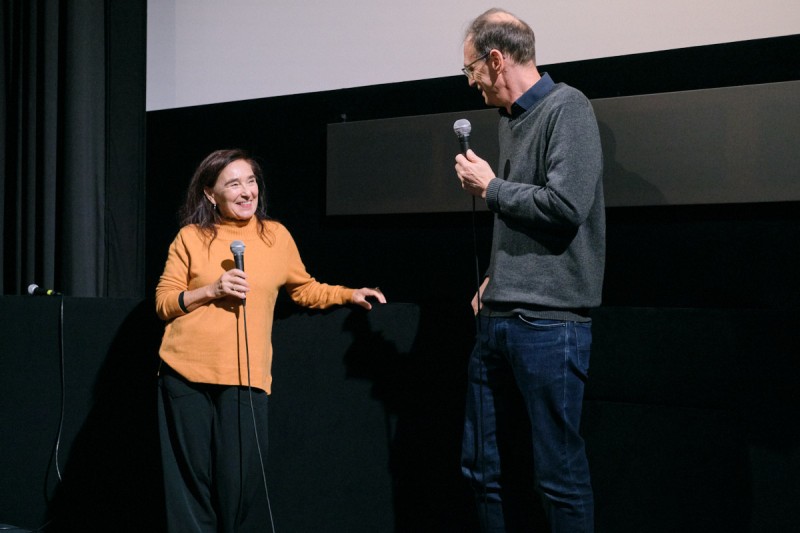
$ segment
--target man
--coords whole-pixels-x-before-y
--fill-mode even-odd
[[[524,517],[537,502],[520,496],[517,464],[510,464],[507,454],[529,438],[535,487],[541,495],[552,532],[577,533],[593,531],[593,497],[584,443],[579,433],[584,386],[587,377],[591,339],[590,309],[600,305],[605,253],[605,225],[602,183],[602,156],[597,122],[590,103],[579,91],[539,73],[535,63],[534,34],[528,25],[505,10],[491,9],[474,20],[464,35],[464,71],[471,85],[480,90],[488,106],[500,107],[498,175],[471,150],[456,157],[455,169],[464,191],[485,200],[495,217],[490,265],[472,305],[479,317],[477,341],[470,360],[462,464],[462,470],[475,488],[482,528],[486,532],[526,530]],[[523,426],[530,436],[518,431]]]

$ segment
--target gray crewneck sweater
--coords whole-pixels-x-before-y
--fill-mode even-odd
[[[497,177],[490,182],[486,195],[487,206],[495,215],[490,265],[486,275],[491,278],[483,297],[484,312],[506,314],[520,313],[528,316],[584,321],[587,309],[600,305],[605,261],[605,218],[602,182],[602,155],[596,118],[588,99],[576,89],[564,84],[557,85],[531,108],[514,118],[502,116],[499,126],[500,156]]]

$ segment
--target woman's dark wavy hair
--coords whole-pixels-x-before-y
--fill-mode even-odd
[[[535,63],[535,35],[530,26],[526,23],[507,11],[497,8],[492,8],[480,15],[470,24],[465,34],[465,40],[471,40],[478,55],[483,55],[494,49],[508,55],[518,64]]]
[[[188,188],[184,204],[180,211],[181,226],[190,225],[196,225],[200,231],[209,238],[209,243],[217,237],[217,229],[223,218],[217,209],[210,203],[205,195],[205,188],[213,188],[221,172],[231,163],[238,160],[244,160],[250,165],[256,178],[259,190],[258,205],[254,216],[259,220],[259,235],[266,243],[271,244],[270,233],[267,227],[266,221],[270,220],[267,214],[266,193],[261,166],[246,151],[239,149],[225,149],[212,152],[198,166],[192,178]]]

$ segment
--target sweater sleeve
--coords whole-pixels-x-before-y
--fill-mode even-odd
[[[595,200],[597,186],[602,174],[602,156],[597,125],[591,106],[587,99],[574,96],[564,101],[553,110],[545,130],[546,140],[539,139],[537,144],[545,148],[542,154],[529,153],[531,158],[543,158],[542,165],[544,176],[531,176],[516,180],[495,179],[490,184],[486,194],[487,206],[494,212],[514,219],[530,227],[577,228],[587,219]],[[527,172],[534,173],[536,168],[527,168]],[[521,147],[525,150],[531,147]]]
[[[157,315],[163,320],[169,320],[185,314],[180,305],[179,300],[181,293],[188,289],[189,255],[182,234],[178,233],[170,246],[164,270],[157,285],[155,302]]]
[[[309,275],[301,259],[295,242],[287,230],[286,250],[287,277],[286,279],[285,288],[291,299],[299,305],[315,309],[324,309],[336,305],[351,303],[354,290],[343,286],[325,284],[317,281]]]

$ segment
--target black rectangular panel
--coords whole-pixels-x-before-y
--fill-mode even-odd
[[[326,215],[457,212],[471,210],[471,197],[462,190],[454,170],[455,158],[461,148],[453,129],[453,123],[463,117],[471,122],[470,148],[494,166],[498,156],[497,139],[497,125],[499,116],[495,110],[482,110],[332,124],[328,124]]]
[[[787,82],[592,100],[600,126],[604,149],[606,202],[608,206],[711,204],[790,201],[800,200],[800,81]]]
[[[601,132],[605,162],[604,181],[607,206],[631,206],[742,203],[800,200],[800,81],[785,82],[599,99],[592,100]],[[452,212],[471,210],[471,199],[459,188],[452,164],[459,147],[451,125],[461,117],[472,122],[471,148],[496,168],[498,163],[497,130],[498,113],[493,108],[477,111],[396,118],[328,125],[327,215]]]

